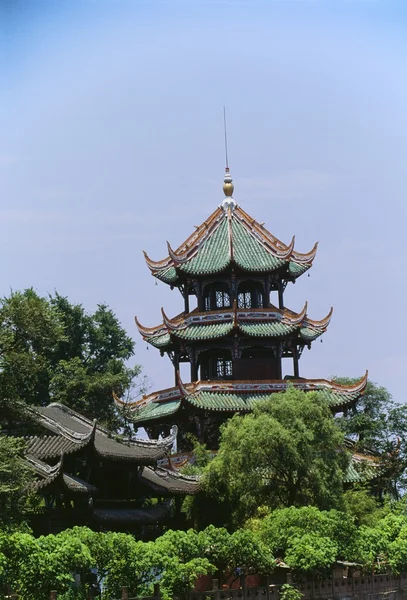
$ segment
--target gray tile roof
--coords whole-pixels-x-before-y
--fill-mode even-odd
[[[183,475],[177,472],[166,470],[168,469],[144,467],[140,477],[141,482],[159,494],[166,495],[175,495],[179,494],[183,495],[188,494],[194,494],[198,492],[200,488],[199,479],[196,477]]]
[[[89,439],[80,440],[76,442],[61,435],[46,435],[44,436],[31,436],[25,439],[27,446],[27,452],[39,458],[54,458],[60,456],[62,454],[69,454],[76,451],[85,446],[89,443]]]
[[[41,425],[54,434],[53,436],[33,437],[28,440],[30,454],[43,458],[51,458],[66,453],[74,452],[88,444],[93,443],[96,453],[102,457],[144,464],[154,464],[169,453],[177,435],[177,431],[175,427],[170,436],[162,440],[123,439],[118,436],[113,438],[107,431],[90,420],[69,408],[59,404],[51,404],[46,407],[38,407],[33,410]]]
[[[63,472],[63,458],[54,466],[48,465],[35,456],[27,454],[25,458],[26,462],[34,471],[38,477],[37,481],[33,484],[36,490],[42,490],[59,480],[62,485],[72,492],[86,494],[94,494],[98,492],[96,487],[79,478]]]

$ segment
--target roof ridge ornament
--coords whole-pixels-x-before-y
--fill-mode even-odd
[[[223,201],[220,206],[225,211],[223,212],[227,212],[229,208],[233,211],[238,205],[237,204],[233,197],[234,188],[233,181],[231,176],[229,167],[227,166],[225,169],[225,171],[223,190],[225,195],[225,197]]]

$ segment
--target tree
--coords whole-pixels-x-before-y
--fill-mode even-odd
[[[387,389],[372,382],[368,381],[365,393],[354,406],[336,419],[338,425],[347,436],[354,440],[359,448],[370,448],[381,454],[383,481],[384,485],[393,496],[400,497],[400,492],[404,490],[407,484],[404,472],[407,465],[407,405],[401,405],[394,402],[391,395]],[[339,383],[353,384],[356,380],[345,378],[336,378]]]
[[[26,466],[22,458],[25,445],[23,440],[10,437],[0,436],[0,527],[9,528],[19,524],[24,518],[30,496],[30,485],[33,479],[33,474],[30,469]]]
[[[170,557],[166,562],[165,570],[163,572],[160,582],[160,589],[164,600],[170,600],[179,595],[186,596],[192,591],[194,584],[199,577],[213,572],[214,568],[206,558],[196,558],[184,563],[175,557]]]
[[[16,532],[10,536],[4,537],[1,541],[4,546],[0,549],[6,557],[7,584],[24,600],[48,600],[50,592],[53,588],[63,592],[70,589],[74,581],[73,574],[91,568],[92,558],[88,549],[79,539],[72,536],[53,535],[43,536],[37,539],[28,533]]]
[[[94,313],[88,314],[81,305],[73,304],[57,293],[47,298],[41,297],[31,288],[22,292],[14,292],[7,298],[0,299],[0,408],[4,408],[2,421],[8,420],[8,428],[12,427],[15,405],[46,405],[50,402],[61,402],[92,418],[97,418],[106,424],[114,426],[117,415],[112,400],[112,391],[119,394],[138,393],[144,389],[145,379],[139,379],[140,366],[128,367],[126,362],[134,355],[134,343],[121,326],[113,312],[105,305],[99,305]]]
[[[348,437],[350,437],[363,446],[375,448],[380,451],[384,451],[387,438],[388,422],[389,413],[393,409],[394,405],[391,395],[387,389],[372,382],[368,381],[364,395],[358,401],[354,406],[337,419],[337,423]],[[334,378],[338,383],[347,384],[353,384],[358,380],[347,378]],[[377,448],[377,442],[381,445]]]
[[[285,561],[292,569],[305,572],[322,573],[330,568],[338,556],[338,547],[334,540],[325,536],[319,536],[311,534],[304,534],[304,535],[291,539],[285,555]]]
[[[341,502],[344,473],[349,462],[349,455],[341,450],[344,437],[334,421],[326,402],[318,393],[312,392],[305,393],[291,388],[285,392],[273,395],[269,400],[258,403],[252,414],[241,416],[236,415],[222,427],[219,451],[214,459],[207,466],[204,476],[204,493],[217,502],[221,509],[226,507],[233,523],[238,524],[255,514],[257,508],[264,505],[272,509],[284,506],[299,506],[311,504],[323,509],[339,506]],[[211,519],[214,512],[211,506]],[[227,519],[225,510],[222,516]]]
[[[251,531],[239,529],[231,534],[227,550],[227,569],[232,575],[234,581],[239,577],[243,578],[250,574],[270,574],[273,570],[275,566],[275,561],[272,553],[270,547],[263,543],[256,534]]]
[[[75,527],[61,533],[60,536],[80,540],[88,549],[92,558],[91,564],[97,571],[97,581],[99,585],[103,582],[107,595],[112,598],[119,597],[122,586],[127,586],[135,596],[147,595],[152,591],[151,587],[163,570],[163,561],[154,543],[145,543],[137,540],[131,535],[122,533],[110,532],[102,533],[93,531],[86,527]]]
[[[333,540],[337,547],[338,556],[346,557],[349,546],[353,543],[356,533],[356,528],[351,517],[338,510],[321,511],[316,506],[292,507],[275,510],[261,520],[256,526],[260,539],[267,544],[275,555],[284,556],[293,540],[298,539],[305,535],[312,535],[319,538],[327,538]]]
[[[384,516],[388,508],[374,496],[369,488],[365,486],[354,486],[345,492],[343,497],[344,503],[344,510],[352,519],[356,525],[363,525],[372,526],[383,516]]]

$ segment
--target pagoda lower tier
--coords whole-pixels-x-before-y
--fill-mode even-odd
[[[216,449],[218,442],[220,425],[235,414],[246,414],[252,411],[256,403],[269,398],[273,394],[286,391],[289,386],[305,391],[317,391],[321,393],[334,413],[344,412],[353,406],[366,390],[368,372],[356,384],[346,385],[323,379],[298,379],[246,381],[227,381],[223,380],[205,381],[183,384],[180,380],[177,386],[147,395],[135,402],[125,403],[115,396],[115,402],[120,407],[126,406],[132,413],[132,420],[136,427],[144,427],[151,436],[167,435],[171,424],[176,422],[179,429],[178,444],[185,447],[186,434],[192,434],[211,448]]]

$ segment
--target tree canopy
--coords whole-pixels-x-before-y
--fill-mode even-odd
[[[358,447],[372,449],[381,454],[383,467],[388,472],[388,491],[398,498],[407,483],[404,473],[407,463],[407,405],[394,402],[391,395],[387,389],[368,380],[366,391],[354,406],[336,419],[338,425],[348,438],[353,439]],[[357,380],[347,378],[336,378],[337,382],[351,384]]]
[[[154,583],[159,581],[162,597],[166,599],[189,592],[199,576],[219,572],[223,575],[230,570],[234,579],[237,566],[240,573],[259,572],[271,572],[274,567],[274,560],[270,551],[254,532],[247,530],[229,534],[225,530],[219,531],[214,528],[198,533],[194,531],[168,531],[154,542],[142,542],[127,534],[111,532],[103,533],[94,532],[85,527],[75,527],[55,535],[42,536],[36,539],[26,532],[14,532],[10,535],[3,535],[0,529],[0,582],[18,592],[22,600],[47,600],[51,589],[57,589],[59,593],[67,592],[74,584],[74,573],[81,574],[82,585],[77,591],[77,598],[85,598],[91,569],[96,570],[98,584],[103,585],[107,598],[120,598],[121,586],[127,586],[135,596],[151,594]]]
[[[130,391],[141,371],[138,365],[129,368],[127,361],[134,355],[134,343],[121,326],[116,316],[106,305],[100,304],[92,314],[88,314],[81,305],[69,303],[68,299],[56,293],[48,297],[41,297],[32,288],[21,292],[12,292],[10,297],[0,299],[0,407],[3,425],[6,420],[10,423],[16,416],[16,407],[27,405],[46,405],[50,402],[60,402],[73,408],[92,418],[97,418],[107,424],[114,424],[115,413],[112,397],[112,390],[121,395]],[[140,378],[137,382],[141,389],[145,382]]]

